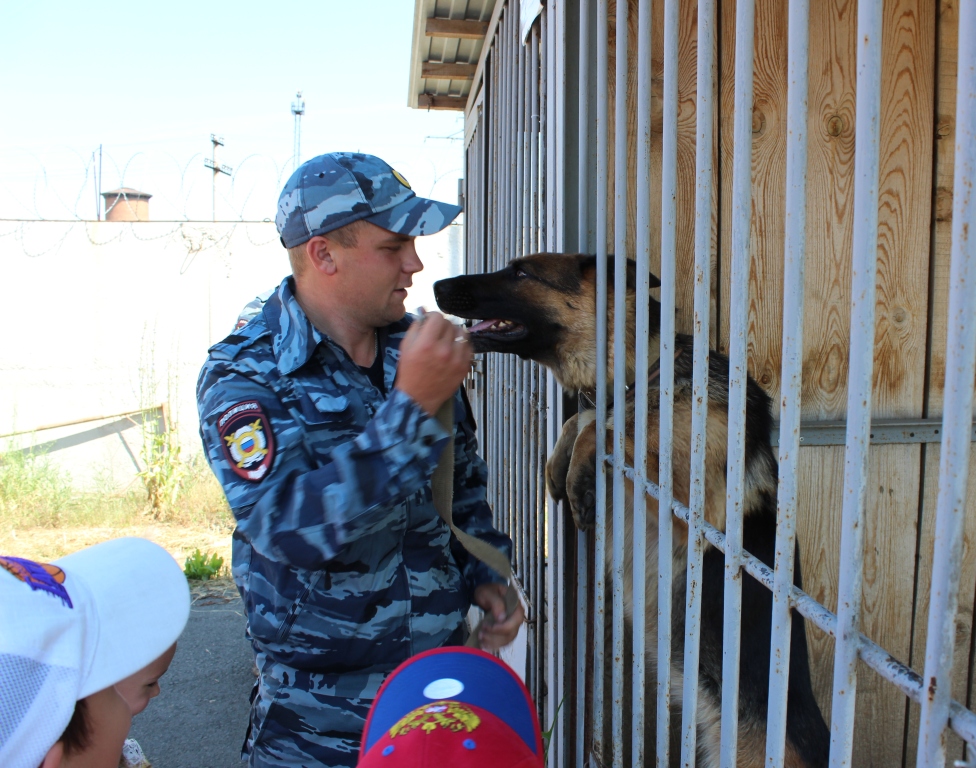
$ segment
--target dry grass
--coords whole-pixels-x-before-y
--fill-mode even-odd
[[[233,520],[220,487],[207,466],[199,462],[188,462],[182,488],[175,500],[162,514],[151,509],[146,492],[141,486],[124,493],[79,492],[73,489],[68,478],[43,457],[25,459],[14,453],[0,454],[0,553],[46,562],[98,542],[123,536],[139,536],[153,541],[167,549],[182,566],[187,556],[197,549],[204,553],[215,553],[224,558],[225,570],[229,568]]]

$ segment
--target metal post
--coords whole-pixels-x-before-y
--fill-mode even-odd
[[[878,189],[881,64],[882,0],[862,0],[858,3],[854,213],[850,367],[848,385],[845,473],[838,595],[838,625],[833,684],[830,765],[834,768],[851,765],[853,744],[864,548],[863,538],[870,432],[875,325],[875,297],[878,227]]]
[[[738,746],[738,710],[742,588],[741,553],[742,549],[747,367],[750,252],[754,32],[754,0],[739,0],[736,6],[735,61],[734,141],[732,207],[732,260],[729,305],[730,342],[726,522],[725,578],[723,638],[721,746],[720,768],[736,768]]]
[[[593,709],[592,716],[594,740],[594,751],[598,760],[602,760],[604,748],[604,666],[606,605],[605,583],[606,573],[606,544],[607,528],[606,505],[607,485],[605,455],[607,383],[607,260],[608,132],[608,0],[597,0],[597,54],[596,68],[597,84],[596,249],[597,265],[596,316],[597,376],[595,416],[597,467],[595,488],[596,504],[594,524],[594,627],[593,636],[594,652]]]
[[[577,216],[578,220],[577,247],[580,252],[591,252],[590,213],[591,134],[592,110],[589,95],[592,72],[592,52],[590,22],[593,9],[593,0],[580,0],[578,75],[579,84],[578,135],[578,187]],[[590,605],[588,576],[589,538],[583,531],[577,531],[577,559],[576,563],[578,606],[576,614],[576,719],[575,728],[576,768],[582,768],[586,762],[585,743],[587,658],[588,650],[586,645],[588,626],[586,606]]]
[[[655,343],[650,337],[648,312],[636,312],[635,337],[635,387],[634,466],[637,480],[633,485],[633,542],[632,605],[633,619],[632,690],[633,714],[631,726],[632,765],[643,766],[645,761],[646,615],[645,611],[647,523],[646,519],[647,497],[644,490],[647,478],[647,436],[649,385],[648,378],[650,350],[649,345]],[[638,9],[637,150],[636,173],[636,307],[650,306],[650,157],[652,80],[651,57],[651,0],[641,0]]]
[[[705,499],[705,434],[708,403],[708,370],[712,224],[712,168],[714,91],[713,80],[715,7],[714,0],[699,0],[696,120],[695,266],[692,424],[689,505],[691,512],[688,531],[688,553],[682,710],[682,765],[693,766],[696,760],[698,688],[704,540],[702,533]]]
[[[970,447],[969,420],[973,405],[973,386],[976,363],[976,318],[974,314],[976,278],[976,202],[973,189],[976,178],[976,41],[971,33],[976,27],[976,0],[962,0],[959,4],[958,76],[957,89],[953,219],[945,394],[936,525],[935,552],[943,554],[934,559],[923,678],[925,682],[917,756],[918,765],[932,768],[945,765],[944,730],[949,716],[955,631],[966,502]]]
[[[661,258],[660,415],[658,533],[658,573],[657,654],[658,660],[656,698],[657,723],[656,732],[656,766],[666,768],[670,765],[670,729],[673,549],[673,519],[670,513],[673,500],[672,470],[676,280],[676,237],[677,217],[676,206],[678,93],[677,88],[679,20],[679,0],[665,0],[664,21],[664,70],[662,166]]]
[[[784,259],[784,278],[781,407],[780,416],[779,473],[771,643],[772,649],[788,649],[791,635],[790,595],[793,588],[793,562],[795,539],[803,337],[803,314],[806,204],[808,63],[809,55],[809,0],[791,0],[789,7],[788,34],[788,61],[786,207]],[[769,712],[767,725],[766,764],[771,768],[783,765],[785,744],[786,699],[789,666],[780,653],[770,653]]]
[[[614,766],[623,766],[624,627],[624,553],[626,493],[624,475],[627,428],[626,419],[627,359],[626,316],[627,298],[626,238],[628,168],[627,145],[628,2],[618,2],[616,19],[615,78],[615,140],[613,164],[614,170],[614,252],[613,395],[612,552],[611,577],[613,614],[612,619],[612,737]]]

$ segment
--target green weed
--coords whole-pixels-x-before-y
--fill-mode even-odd
[[[551,740],[558,723],[558,715],[565,699],[564,697],[559,703],[554,714],[553,720],[548,730],[542,732],[542,737],[544,745],[544,765],[548,765],[548,753]]]
[[[195,549],[194,553],[185,559],[184,573],[188,579],[195,580],[208,580],[217,577],[220,573],[224,563],[224,559],[215,553],[207,555],[202,553],[199,549]]]
[[[181,459],[182,448],[179,443],[177,431],[172,426],[161,432],[144,422],[143,444],[142,457],[145,467],[138,475],[142,480],[147,493],[149,512],[155,519],[161,520],[169,516],[174,508],[184,487],[188,471],[187,463]]]
[[[43,454],[38,455],[12,448],[0,455],[0,521],[10,524],[29,522],[34,525],[56,525],[72,506],[73,496],[69,476],[55,465]]]

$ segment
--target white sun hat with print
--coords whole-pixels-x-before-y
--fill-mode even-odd
[[[116,684],[154,661],[176,641],[188,620],[190,600],[187,581],[180,567],[167,551],[146,539],[120,538],[89,547],[45,565],[15,557],[0,557],[0,764],[6,768],[36,768],[63,732],[71,718],[76,701]]]

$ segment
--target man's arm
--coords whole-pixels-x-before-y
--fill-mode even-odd
[[[205,366],[198,383],[198,405],[201,416],[201,432],[208,459],[224,489],[236,517],[239,531],[262,555],[303,568],[319,569],[346,545],[368,534],[385,519],[386,506],[419,490],[427,482],[448,437],[438,423],[404,393],[394,390],[363,431],[333,449],[324,464],[321,456],[313,456],[305,440],[305,428],[292,415],[272,389],[234,361],[211,361]],[[265,440],[268,465],[262,473],[261,462],[239,458],[242,452],[255,452],[250,442],[232,452],[234,440]],[[244,405],[246,420],[236,419],[233,410]]]

